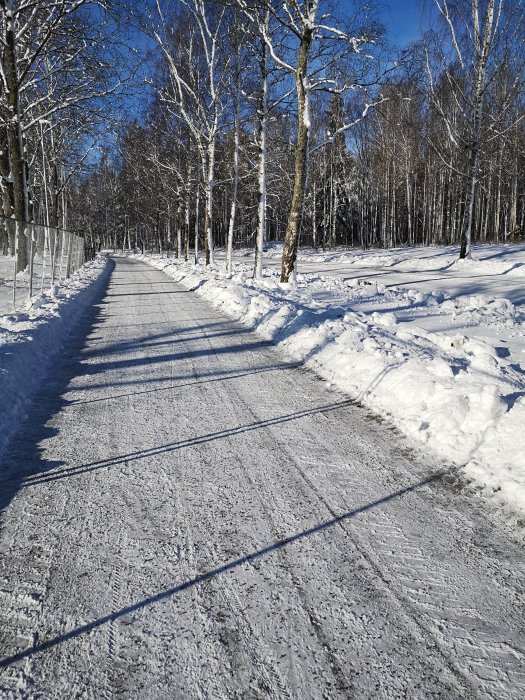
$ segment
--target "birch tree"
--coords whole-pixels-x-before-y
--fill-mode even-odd
[[[259,30],[275,63],[293,78],[297,100],[297,114],[293,197],[285,235],[281,272],[281,282],[288,282],[295,269],[299,233],[303,211],[306,185],[308,154],[311,121],[310,114],[310,101],[312,92],[321,90],[340,94],[355,86],[349,74],[342,76],[339,66],[346,65],[349,54],[358,55],[366,45],[372,45],[378,38],[378,28],[374,26],[362,27],[355,35],[325,11],[329,3],[318,0],[293,0],[286,2],[271,0],[261,0],[251,3],[246,0],[236,0],[251,22],[257,22]],[[262,7],[269,15],[271,21],[286,35],[281,47],[276,46],[275,38],[279,33],[270,34],[268,23],[256,19],[257,7]],[[345,124],[340,131],[347,131],[352,126]]]
[[[153,35],[166,61],[169,70],[170,90],[163,90],[162,97],[184,121],[190,129],[201,159],[202,172],[205,180],[205,232],[206,264],[213,263],[213,200],[215,181],[216,151],[217,139],[226,102],[225,85],[231,59],[226,50],[229,12],[227,7],[211,0],[180,0],[185,13],[177,15],[172,2],[165,6],[156,0],[156,25],[153,30]]]

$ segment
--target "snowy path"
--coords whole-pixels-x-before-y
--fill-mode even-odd
[[[292,367],[270,346],[152,268],[132,260],[118,260],[105,297],[71,337],[62,365],[49,377],[3,465],[0,594],[0,697],[5,698],[392,698],[523,698],[525,694],[525,567],[521,548],[448,478],[439,476],[441,467],[410,451],[403,439],[305,371]]]

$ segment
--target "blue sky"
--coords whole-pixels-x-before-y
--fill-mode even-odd
[[[401,47],[418,38],[420,34],[420,28],[424,21],[424,7],[425,3],[421,0],[395,0],[386,5],[382,13],[383,21],[387,29],[389,40]]]
[[[401,49],[411,42],[420,38],[422,32],[426,27],[428,20],[428,11],[434,0],[376,0],[379,8],[378,17],[386,28],[388,41]],[[142,106],[139,97],[149,99],[151,91],[143,86],[140,92],[129,97],[130,110],[133,116],[138,116]],[[144,49],[151,45],[150,41],[135,32],[134,40],[138,49]],[[355,8],[355,4],[366,0],[336,0],[340,9],[344,11],[349,5]]]
[[[400,48],[419,38],[421,27],[425,28],[425,18],[428,18],[428,9],[430,3],[434,0],[378,0],[379,12],[379,17],[386,27],[388,40]],[[340,8],[343,12],[349,0],[337,0]]]

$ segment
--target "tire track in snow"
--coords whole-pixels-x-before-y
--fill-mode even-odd
[[[468,650],[462,649],[457,656],[464,659],[467,653],[468,667],[464,669],[450,649],[450,637],[437,628],[427,622],[421,615],[421,607],[425,607],[425,599],[430,597],[434,598],[436,589],[441,588],[445,593],[441,596],[447,598],[449,607],[460,606],[461,602],[457,595],[457,589],[435,571],[435,567],[429,559],[425,558],[421,549],[416,549],[415,553],[421,561],[429,564],[423,571],[425,584],[430,583],[432,592],[429,596],[416,591],[418,580],[408,576],[409,586],[398,585],[403,581],[391,575],[391,566],[385,566],[374,554],[370,544],[363,541],[358,529],[348,522],[338,524],[348,534],[350,529],[355,544],[357,538],[361,553],[381,578],[390,593],[396,597],[403,611],[411,620],[411,624],[419,628],[419,639],[432,638],[435,648],[441,655],[446,665],[466,692],[465,681],[470,687],[474,679],[474,687],[479,685],[493,687],[490,697],[520,698],[522,691],[520,687],[508,695],[502,684],[519,681],[519,667],[523,661],[517,649],[513,655],[509,654],[509,645],[488,644],[488,653],[481,644],[477,644],[470,637]],[[389,523],[387,542],[392,553],[390,558],[397,565],[399,578],[402,570],[406,572],[407,559],[404,551],[400,551],[399,542],[406,543],[408,539],[403,536],[399,527],[389,521],[383,513],[379,512],[379,516],[383,521],[383,534],[385,534],[385,522]],[[331,516],[337,518],[340,513],[333,508],[306,475],[295,455],[276,434],[275,441],[281,450],[285,452],[317,498],[321,501]],[[244,407],[243,415],[249,412],[254,420],[261,419],[255,412],[251,411],[241,396],[237,394],[239,401],[243,401]],[[509,662],[514,662],[513,674],[509,676],[505,669]],[[329,447],[321,434],[319,440],[329,452]],[[459,650],[457,643],[453,643],[456,654]],[[276,429],[270,425],[269,430],[275,433]],[[411,574],[417,573],[412,567]],[[442,612],[436,605],[437,612]],[[483,669],[482,674],[476,671]]]
[[[345,675],[327,637],[325,635],[322,622],[318,619],[314,605],[308,604],[308,597],[295,572],[294,567],[288,557],[286,550],[281,550],[278,554],[287,561],[288,574],[299,595],[302,605],[322,649],[329,661],[328,665],[334,674],[335,686],[338,690],[341,697],[346,697],[351,687],[351,682]],[[326,518],[326,514],[333,517],[335,514],[318,492],[299,467],[293,453],[274,436],[273,442],[279,445],[279,449],[287,454],[289,460],[299,472],[302,480],[306,482],[309,490],[322,505],[322,515]],[[237,393],[236,400],[227,402],[225,397],[221,398],[224,404],[228,403],[233,407],[233,414],[240,414],[239,419],[252,421],[260,419],[247,404],[243,398]],[[271,516],[265,501],[259,499],[263,510],[272,526],[273,540],[278,541],[287,537],[289,533],[277,528],[275,518]],[[260,490],[267,490],[264,485],[274,483],[271,477],[259,485],[253,481],[245,468],[244,472],[255,494]],[[274,495],[271,490],[267,495],[270,503]],[[417,640],[425,645],[423,637],[420,633]],[[464,679],[459,679],[465,692]],[[269,431],[276,431],[274,427],[270,427]],[[259,448],[264,451],[264,445]],[[243,410],[238,410],[241,405]],[[231,459],[235,459],[234,453]],[[456,668],[454,672],[457,677]],[[330,692],[334,691],[333,687]]]

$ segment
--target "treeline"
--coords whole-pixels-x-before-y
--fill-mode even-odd
[[[65,226],[81,232],[95,247],[156,249],[212,263],[215,245],[226,246],[228,265],[234,245],[252,245],[256,251],[255,276],[260,275],[264,241],[285,240],[281,280],[292,275],[299,243],[329,248],[339,244],[374,246],[461,243],[461,256],[469,255],[471,241],[522,241],[525,212],[524,30],[523,3],[518,0],[433,0],[428,30],[419,41],[397,56],[387,45],[370,3],[337,3],[339,15],[329,0],[160,0],[154,3],[121,3],[118,11],[86,9],[78,0],[41,1],[20,0],[11,4],[16,8],[15,62],[11,55],[10,4],[0,3],[4,26],[3,72],[16,68],[17,100],[5,81],[2,94],[2,187],[4,215]],[[118,104],[111,98],[122,80],[122,51],[110,49],[128,30],[149,59],[146,91],[151,98],[135,117],[115,127],[118,135],[97,158],[91,149]]]

